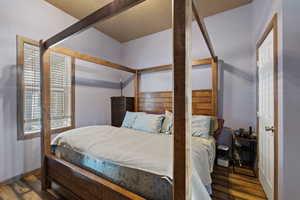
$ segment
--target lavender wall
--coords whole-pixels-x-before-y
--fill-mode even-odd
[[[220,107],[227,126],[234,128],[242,127],[255,126],[255,68],[253,63],[252,16],[252,5],[248,5],[243,7],[206,18],[205,21],[217,55],[224,61],[221,65],[220,70],[220,88],[223,93],[223,97],[220,102]],[[122,59],[127,65],[132,66],[138,69],[154,66],[168,64],[172,63],[172,33],[170,29],[162,32],[157,33],[125,43],[123,47],[122,55]],[[171,72],[162,72],[143,75],[141,81],[141,91],[168,90],[172,88]],[[192,32],[192,59],[208,58],[209,54],[198,27],[196,23],[193,23]],[[205,88],[210,86],[210,76],[207,69],[201,70],[193,70],[193,88]]]
[[[282,0],[283,8],[283,24],[282,28],[283,34],[283,43],[282,47],[283,51],[283,64],[282,68],[283,80],[283,86],[282,101],[283,105],[282,120],[284,132],[283,149],[284,154],[283,175],[283,199],[292,199],[294,200],[299,199],[298,185],[300,184],[300,176],[299,171],[300,167],[299,152],[299,144],[300,140],[299,127],[299,121],[300,108],[299,104],[300,100],[300,70],[299,66],[300,60],[300,28],[299,24],[300,14],[299,10],[300,8],[300,2],[293,0]]]
[[[92,125],[100,125],[111,124],[111,104],[110,98],[113,96],[120,96],[120,86],[119,81],[123,74],[118,70],[114,70],[114,69],[92,63],[77,59],[75,60],[76,67],[76,72],[75,76],[76,82],[75,90],[76,94],[75,102],[76,120],[76,126],[78,127]]]
[[[77,20],[44,1],[38,0],[7,0],[5,1],[0,1],[0,27],[0,96],[0,181],[4,180],[28,171],[38,168],[40,165],[40,143],[39,138],[23,141],[17,141],[16,100],[16,36],[17,34],[31,38],[35,40],[46,39]],[[76,89],[76,111],[77,109],[76,121],[77,125],[101,124],[108,123],[110,118],[107,110],[110,106],[108,99],[113,95],[119,95],[119,89],[105,89],[88,86],[78,86]],[[90,55],[97,56],[120,64],[121,50],[121,44],[107,36],[94,29],[90,29],[72,39],[67,41],[61,45],[68,47],[74,50],[86,53]],[[105,74],[105,77],[110,77],[112,81],[119,82],[119,72],[107,74],[102,71],[97,71],[96,66],[91,66],[89,71],[83,72],[80,66],[88,64],[77,63],[77,67],[76,74],[84,74],[85,78],[101,78]],[[94,77],[90,76],[92,72]]]

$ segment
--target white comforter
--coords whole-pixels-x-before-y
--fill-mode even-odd
[[[125,128],[118,128],[110,126],[89,126],[64,132],[55,137],[52,143],[58,145],[63,142],[84,153],[97,159],[105,160],[111,162],[121,165],[138,169],[161,175],[165,175],[171,178],[173,177],[172,170],[173,155],[172,144],[172,136],[160,134],[152,134]],[[209,140],[193,136],[192,141],[192,200],[209,200],[210,197],[204,185],[208,185],[211,184],[211,178],[210,173],[212,172],[215,153],[214,141],[211,137]]]

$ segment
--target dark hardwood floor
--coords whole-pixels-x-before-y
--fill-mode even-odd
[[[213,185],[212,183],[213,190],[212,200],[265,200],[266,198],[265,194],[257,178],[253,178],[244,175],[233,173],[231,168],[215,167],[213,175]],[[4,185],[0,185],[0,200],[70,200],[68,199],[75,200],[77,199],[70,193],[66,191],[54,184],[53,189],[46,192],[41,192],[40,174],[36,172],[32,174],[29,174],[18,180],[15,180],[9,183]],[[236,170],[246,174],[252,174],[247,170],[240,169]]]
[[[240,168],[236,168],[234,174],[232,168],[226,168],[215,166],[214,172],[212,176],[213,180],[212,189],[213,187],[213,194],[212,199],[215,200],[265,200],[267,199],[265,194],[260,183],[257,178],[249,177],[249,175],[253,177],[253,171]]]

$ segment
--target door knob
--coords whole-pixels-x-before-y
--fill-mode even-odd
[[[274,133],[275,131],[275,130],[274,126],[269,127],[267,126],[264,128],[266,129],[264,130],[269,132],[270,131]]]

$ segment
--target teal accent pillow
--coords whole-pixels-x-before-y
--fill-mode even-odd
[[[166,111],[165,114],[164,118],[165,117],[162,124],[161,133],[166,134],[171,134],[171,130],[173,125],[173,113],[168,111]]]
[[[121,127],[128,128],[132,128],[133,125],[135,121],[138,116],[138,115],[145,114],[144,112],[131,112],[127,111]]]
[[[144,114],[142,115],[138,115],[132,127],[134,129],[150,133],[160,133],[162,125],[162,120],[163,122],[164,116],[162,115],[148,114]]]
[[[211,116],[197,115],[193,115],[192,118],[192,136],[205,138],[208,139],[210,135],[211,131],[211,124],[212,118]]]

